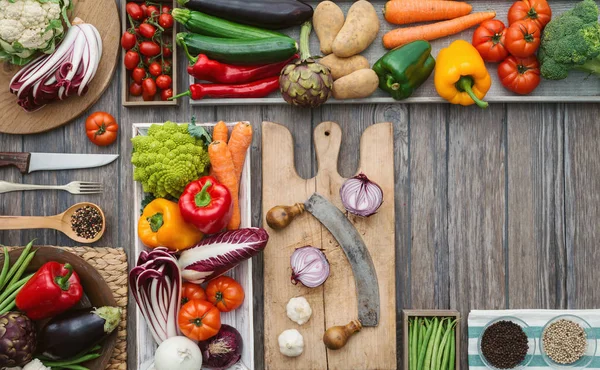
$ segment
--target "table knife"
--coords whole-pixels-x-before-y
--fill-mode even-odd
[[[0,152],[0,167],[7,166],[14,166],[18,168],[20,172],[24,174],[42,170],[61,170],[91,168],[103,166],[112,162],[118,157],[118,155],[106,154],[76,154],[54,153],[14,152]]]

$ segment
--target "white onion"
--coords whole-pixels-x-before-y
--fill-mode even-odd
[[[163,341],[157,349],[155,353],[155,359],[154,366],[156,370],[199,370],[202,366],[202,354],[198,345],[188,338],[181,336],[175,336]]]

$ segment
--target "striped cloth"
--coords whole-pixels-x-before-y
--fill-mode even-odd
[[[469,313],[468,322],[468,357],[469,369],[474,370],[484,370],[486,368],[479,355],[478,350],[478,339],[484,328],[490,321],[503,316],[511,316],[519,318],[529,325],[536,338],[540,338],[544,326],[548,321],[557,316],[567,314],[578,316],[587,321],[593,329],[596,337],[597,343],[600,336],[600,310],[474,310]],[[546,370],[550,369],[541,355],[540,349],[539,340],[535,340],[537,346],[534,357],[526,369],[539,370]],[[600,348],[598,348],[594,358],[587,369],[600,369]]]

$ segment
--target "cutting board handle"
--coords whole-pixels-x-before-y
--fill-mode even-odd
[[[322,175],[333,176],[339,177],[337,166],[340,147],[341,146],[342,132],[340,127],[336,122],[327,121],[319,124],[314,131],[314,138],[315,148],[318,165],[318,173]]]
[[[21,173],[26,174],[28,169],[30,158],[30,153],[8,152],[0,152],[0,167],[7,166],[14,166],[18,168]]]

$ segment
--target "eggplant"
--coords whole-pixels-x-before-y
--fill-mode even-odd
[[[121,308],[105,306],[96,309],[90,308],[67,311],[54,317],[43,327],[38,336],[38,351],[48,358],[55,360],[60,360],[70,358],[86,352],[106,338],[115,330],[119,323],[121,316]]]
[[[235,22],[267,29],[281,29],[299,25],[312,18],[313,14],[313,8],[309,5],[296,0],[198,0],[178,0],[179,4],[193,10],[195,10]]]

